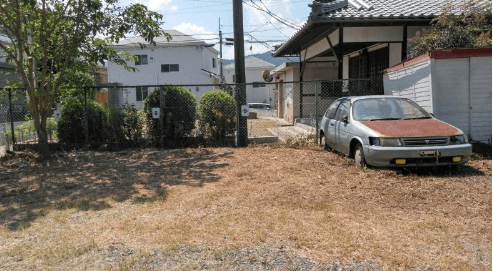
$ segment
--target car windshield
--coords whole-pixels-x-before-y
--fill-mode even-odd
[[[415,103],[407,99],[401,98],[371,98],[367,99],[356,100],[353,105],[353,117],[355,120],[362,121],[389,120],[406,119],[421,119],[432,118],[429,114]]]

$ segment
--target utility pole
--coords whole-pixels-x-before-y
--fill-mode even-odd
[[[220,48],[220,52],[219,69],[220,83],[223,84],[225,83],[223,72],[223,63],[222,46],[223,42],[222,41],[222,33],[221,29],[220,18],[219,19],[219,32]]]
[[[246,85],[244,47],[243,13],[242,4],[242,0],[233,0],[233,14],[234,36],[235,71],[236,85],[236,92],[235,90],[237,124],[236,128],[237,134],[237,147],[244,147],[248,146],[247,117],[242,116],[241,111],[241,106],[246,104]]]

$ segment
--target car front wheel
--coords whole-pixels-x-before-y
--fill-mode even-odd
[[[327,143],[326,142],[325,136],[322,132],[320,135],[320,144],[323,148],[325,150],[329,150],[329,147]]]
[[[362,146],[358,143],[355,147],[354,153],[354,157],[355,163],[357,167],[365,167],[366,165],[366,163]]]

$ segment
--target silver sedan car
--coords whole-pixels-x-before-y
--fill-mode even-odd
[[[320,142],[326,149],[330,148],[354,158],[356,164],[359,168],[366,165],[386,167],[456,165],[468,162],[472,151],[472,146],[468,142],[467,136],[460,130],[453,126],[435,118],[414,102],[409,99],[391,96],[360,96],[340,98],[331,104],[321,120],[320,131]]]

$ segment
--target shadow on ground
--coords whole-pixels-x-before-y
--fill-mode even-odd
[[[4,158],[0,166],[0,205],[0,223],[12,231],[28,227],[32,221],[54,209],[104,210],[111,207],[109,203],[110,199],[118,202],[131,201],[136,204],[151,201],[165,197],[167,187],[178,185],[184,185],[200,187],[205,183],[217,181],[219,177],[214,174],[215,169],[226,167],[227,163],[217,163],[217,158],[230,155],[232,151],[225,149],[179,149],[177,150],[143,150],[115,152],[86,152],[56,153],[54,160],[44,165],[40,165],[35,162],[34,154],[17,153],[8,159]]]

